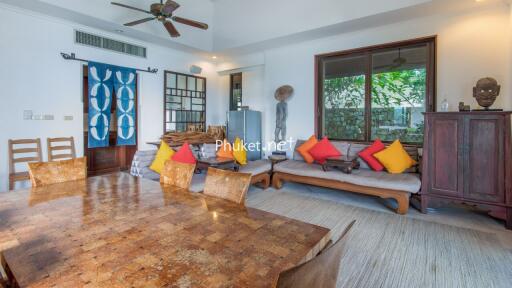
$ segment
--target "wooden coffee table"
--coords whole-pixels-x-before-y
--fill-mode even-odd
[[[324,171],[328,171],[329,168],[336,168],[347,174],[351,174],[353,169],[359,169],[360,165],[360,164],[357,160],[358,156],[350,156],[342,155],[344,156],[332,157],[327,158],[324,164],[322,164],[322,167]]]
[[[234,159],[228,158],[216,157],[214,158],[208,158],[198,159],[197,162],[197,166],[196,171],[202,171],[203,169],[207,169],[211,167],[219,169],[231,169],[237,172],[239,168]]]

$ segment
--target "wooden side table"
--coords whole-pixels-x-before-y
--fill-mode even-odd
[[[342,172],[347,174],[351,174],[353,169],[359,169],[360,165],[360,164],[357,160],[357,156],[349,156],[343,155],[343,156],[327,158],[323,165],[322,163],[322,169],[327,172],[329,168],[337,168],[342,171]]]
[[[203,169],[207,169],[211,167],[219,169],[232,169],[237,172],[239,168],[235,160],[230,158],[214,157],[216,158],[205,158],[199,159],[197,160],[197,164],[196,173],[199,174]]]
[[[287,160],[287,157],[284,155],[272,155],[267,158],[271,161],[272,169],[273,170],[275,164],[277,164],[281,162],[283,162]]]

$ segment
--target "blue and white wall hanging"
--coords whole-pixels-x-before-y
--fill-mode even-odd
[[[109,147],[109,137],[110,115],[112,100],[112,81],[113,71],[111,66],[105,64],[93,62],[88,62],[89,74],[88,79],[89,97],[88,120],[88,148],[105,147]]]
[[[136,145],[136,118],[135,107],[136,71],[135,69],[121,67],[89,61],[88,63],[89,73],[88,81],[89,93],[88,126],[89,126],[88,139],[88,148],[109,147],[109,131],[111,114],[110,114],[113,96],[113,89],[115,89],[117,100],[116,118],[117,122],[117,145]]]
[[[126,145],[136,145],[135,121],[136,121],[135,105],[136,73],[134,69],[117,67],[115,73],[114,87],[116,92],[117,102],[117,109],[116,113],[117,121],[117,145],[121,146]]]

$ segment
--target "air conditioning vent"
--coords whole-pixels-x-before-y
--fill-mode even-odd
[[[144,47],[115,40],[108,38],[103,37],[80,31],[75,31],[75,42],[79,44],[98,48],[102,48],[108,50],[130,55],[140,57],[146,58],[146,53],[147,49]]]

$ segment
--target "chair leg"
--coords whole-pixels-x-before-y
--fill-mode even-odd
[[[264,178],[261,183],[262,183],[262,188],[264,189],[268,189],[270,185],[270,175],[268,174],[266,174]]]
[[[272,184],[275,189],[281,189],[282,187],[282,181],[279,176],[279,174],[275,173],[274,173],[272,177]]]
[[[9,191],[14,190],[14,185],[15,183],[12,178],[9,178]]]
[[[397,196],[395,198],[397,202],[398,206],[396,213],[401,214],[399,215],[404,215],[408,213],[409,205],[409,201],[410,195],[405,193],[401,194],[403,195]]]

